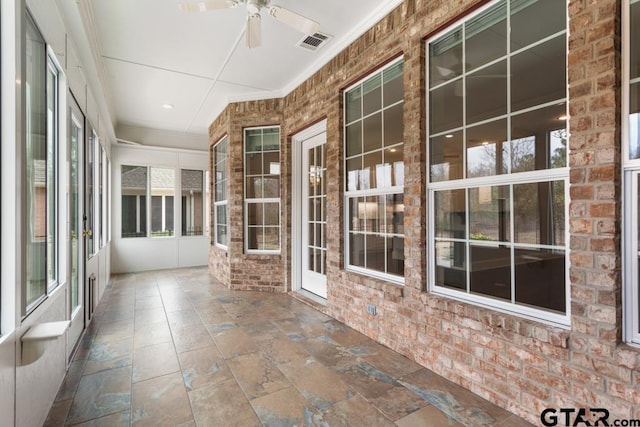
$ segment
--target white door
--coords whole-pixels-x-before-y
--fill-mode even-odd
[[[327,252],[326,239],[326,134],[324,132],[302,141],[302,168],[301,179],[302,198],[301,209],[302,213],[301,224],[301,288],[317,295],[323,298],[327,298],[326,275],[326,256]]]
[[[72,356],[74,349],[85,326],[83,293],[84,273],[84,257],[82,232],[83,228],[83,172],[84,116],[71,95],[69,95],[70,111],[68,127],[69,191],[68,199],[69,203],[68,228],[69,252],[70,265],[69,284],[70,288],[69,297],[70,317],[71,323],[68,337],[69,341],[67,347],[68,357]]]

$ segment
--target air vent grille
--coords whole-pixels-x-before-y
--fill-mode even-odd
[[[318,49],[328,41],[332,37],[328,35],[318,32],[311,35],[308,35],[298,43],[298,46],[304,48],[308,50],[314,51]]]

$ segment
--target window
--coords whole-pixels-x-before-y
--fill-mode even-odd
[[[503,0],[494,3],[428,42],[428,140],[430,256],[429,260],[430,290],[477,303],[560,324],[569,324],[566,254],[566,199],[568,192],[566,109],[566,1],[543,1]]]
[[[345,175],[346,259],[347,269],[399,282],[404,281],[404,215],[403,186],[404,182],[403,117],[403,60],[396,60],[378,72],[346,90],[344,94]]]
[[[245,149],[245,248],[246,252],[280,253],[280,127],[259,128],[245,129],[244,137]]]
[[[55,63],[47,54],[45,42],[31,17],[27,14],[26,31],[26,97],[25,101],[26,111],[25,175],[26,179],[26,236],[25,243],[26,277],[24,292],[24,314],[29,313],[58,283],[58,269],[57,184],[58,127],[59,113],[58,95],[59,71]]]
[[[214,226],[213,243],[223,247],[227,247],[228,243],[227,201],[227,187],[228,183],[227,168],[227,138],[226,136],[213,147],[214,183]]]
[[[122,237],[146,237],[147,224],[146,219],[147,193],[147,182],[148,168],[145,166],[129,166],[123,165],[121,172],[122,215]]]
[[[640,255],[640,196],[640,135],[640,0],[629,0],[624,10],[629,12],[624,14],[625,56],[625,74],[626,102],[623,108],[625,112],[626,122],[624,128],[625,138],[628,142],[626,149],[627,154],[625,160],[625,199],[629,202],[625,204],[625,224],[626,232],[624,236],[630,236],[625,241],[625,339],[629,342],[640,344],[640,291],[639,287]]]
[[[181,202],[182,224],[181,231],[183,236],[199,236],[203,235],[203,195],[204,172],[201,170],[187,170],[183,169],[181,172]]]
[[[85,229],[89,231],[85,241],[88,258],[90,258],[97,253],[95,233],[96,197],[94,189],[95,187],[95,162],[97,146],[99,145],[99,139],[94,129],[89,125],[85,155],[86,159],[85,182],[85,202],[86,206],[85,225]]]
[[[174,169],[164,168],[150,168],[151,174],[151,237],[173,236],[174,224],[174,203],[175,181],[175,173]]]

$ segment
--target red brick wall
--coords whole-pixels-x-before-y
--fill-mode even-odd
[[[620,58],[620,0],[573,0],[569,2],[569,52],[568,65],[570,120],[570,224],[571,329],[565,330],[426,292],[426,211],[425,54],[424,37],[486,1],[408,0],[283,99],[233,104],[211,126],[211,141],[227,132],[230,136],[231,191],[229,200],[232,241],[229,250],[231,287],[285,291],[291,289],[290,217],[291,211],[291,136],[321,119],[327,119],[328,283],[327,313],[485,398],[537,424],[542,410],[547,407],[605,407],[614,418],[640,418],[639,350],[621,343],[621,277]],[[405,287],[343,270],[342,90],[399,54],[404,54],[405,258]],[[281,256],[247,256],[242,254],[242,126],[282,123],[282,174],[283,248]],[[366,303],[377,305],[377,316],[366,315]],[[222,258],[220,251],[212,247],[211,262]],[[268,277],[264,284],[254,279]]]

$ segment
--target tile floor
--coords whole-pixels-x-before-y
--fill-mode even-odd
[[[529,424],[295,299],[283,294],[230,291],[209,276],[206,267],[114,276],[81,343],[48,416],[45,426],[79,425],[86,426],[300,426],[524,426]]]

